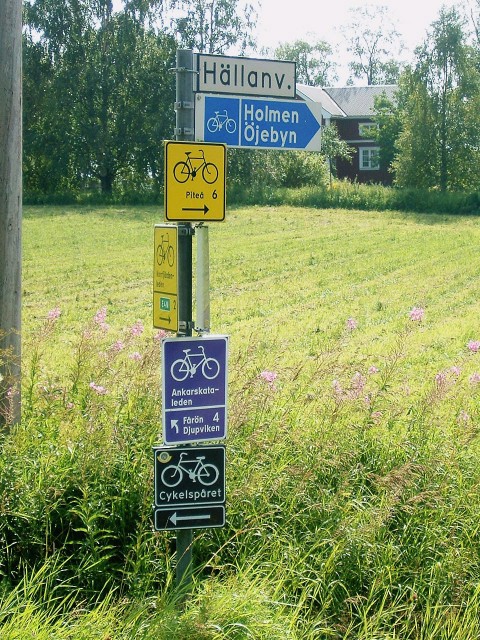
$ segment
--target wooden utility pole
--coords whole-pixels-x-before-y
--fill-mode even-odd
[[[22,209],[22,89],[21,85],[22,65],[22,0],[0,0],[0,425],[8,425],[20,421],[21,323],[21,231]]]

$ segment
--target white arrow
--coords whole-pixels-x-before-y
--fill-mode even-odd
[[[177,516],[177,512],[174,512],[170,517],[170,519],[174,525],[176,525],[178,521],[193,520],[207,520],[211,518],[210,514],[206,514],[191,516]]]
[[[171,427],[175,429],[177,434],[179,433],[178,420],[171,420]]]

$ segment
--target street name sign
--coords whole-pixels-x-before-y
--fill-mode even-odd
[[[225,447],[220,445],[197,447],[154,447],[154,492],[155,526],[156,530],[167,529],[177,529],[202,528],[223,526],[225,522],[225,495],[226,491],[225,468]]]
[[[221,142],[229,146],[243,148],[321,151],[321,104],[296,100],[277,100],[266,98],[253,98],[238,96],[223,96],[204,94],[198,94],[196,98],[195,119],[195,138],[207,142]]]
[[[294,98],[296,89],[296,63],[292,61],[271,60],[203,54],[197,54],[197,91],[203,93],[242,94],[253,96],[261,96],[281,98]]]
[[[228,336],[205,336],[197,338],[165,338],[162,342],[162,411],[163,439],[165,444],[183,444],[225,439],[227,434],[227,386]]]
[[[154,226],[154,256],[153,279],[153,326],[157,328],[166,329],[173,332],[177,332],[179,323],[178,318],[178,227],[174,225],[163,224]]]
[[[224,220],[226,205],[226,147],[222,144],[202,144],[190,142],[174,141],[166,141],[165,146],[165,216],[168,221],[200,221],[204,222]]]

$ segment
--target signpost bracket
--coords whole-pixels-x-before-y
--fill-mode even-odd
[[[181,236],[194,236],[195,234],[195,228],[184,224],[179,224],[178,227],[178,235]]]
[[[184,135],[187,136],[193,136],[194,134],[194,128],[186,127],[178,127],[174,128],[174,133],[175,137]]]
[[[189,101],[178,101],[174,103],[174,108],[175,110],[184,109],[194,109],[194,103]]]
[[[190,336],[192,335],[192,331],[195,330],[194,323],[193,321],[179,321],[179,329],[178,333],[186,336]]]
[[[170,72],[179,73],[189,73],[197,75],[200,73],[196,70],[191,68],[179,66],[175,67],[173,67],[169,69]],[[190,50],[185,50],[188,51]]]

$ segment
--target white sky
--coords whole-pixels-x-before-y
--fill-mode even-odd
[[[388,6],[389,16],[403,39],[406,50],[404,58],[409,60],[415,47],[424,41],[426,32],[437,17],[442,6],[460,5],[459,0],[364,0],[329,0],[261,0],[261,6],[256,34],[259,46],[273,49],[281,42],[292,42],[298,39],[306,39],[307,34],[312,34],[315,38],[326,41],[334,47],[338,45],[338,55],[337,62],[348,60],[348,56],[340,28],[350,20],[349,8],[357,8],[365,6]],[[347,74],[339,68],[340,84],[346,80]]]

